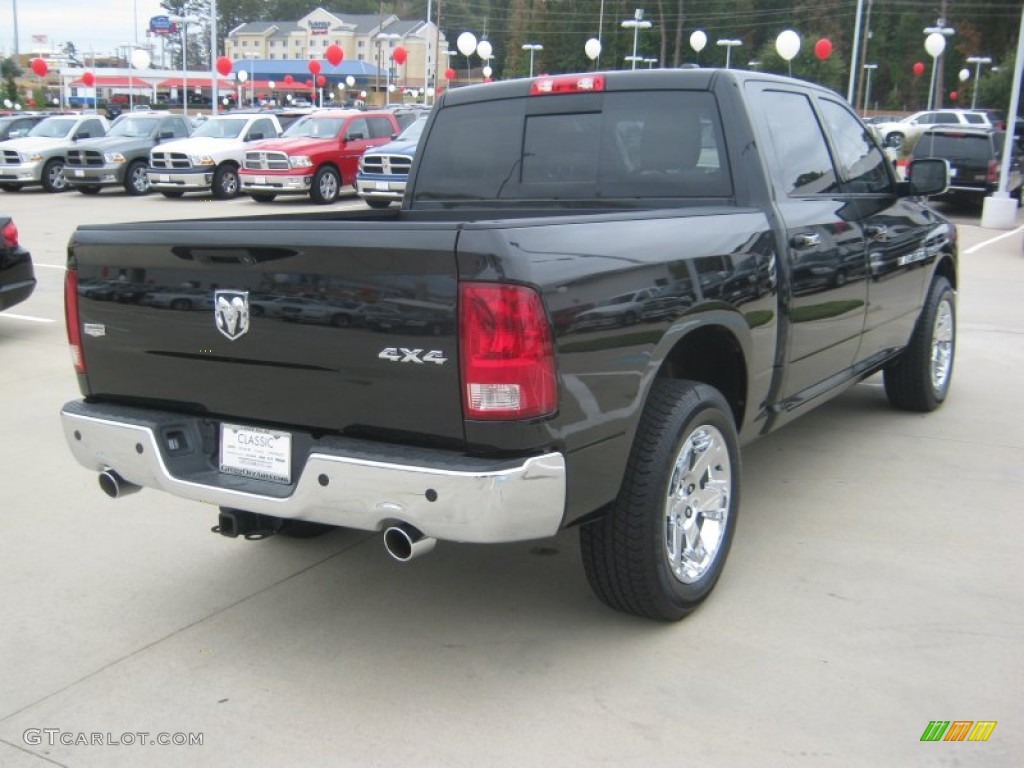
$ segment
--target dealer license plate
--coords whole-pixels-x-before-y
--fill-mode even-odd
[[[168,174],[158,174],[158,178],[159,182],[170,182],[170,175]]]
[[[286,432],[229,424],[221,424],[219,463],[221,472],[286,484],[291,482],[291,434]]]
[[[75,177],[84,177],[85,174],[83,170],[74,170],[73,172]]]
[[[389,191],[389,183],[385,182],[378,181],[376,184],[376,189],[379,191]]]
[[[256,185],[266,185],[266,176],[255,176],[253,182]]]

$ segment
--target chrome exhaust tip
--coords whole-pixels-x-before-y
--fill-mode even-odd
[[[391,557],[400,562],[407,562],[434,549],[436,543],[436,539],[425,536],[421,531],[410,525],[403,523],[387,528],[384,532],[384,545],[386,550]]]
[[[109,497],[114,499],[123,497],[139,491],[141,487],[125,480],[117,473],[111,469],[107,469],[99,474],[98,479],[99,485],[102,491]]]

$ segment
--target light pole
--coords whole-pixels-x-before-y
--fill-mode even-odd
[[[529,77],[532,78],[534,73],[534,56],[537,51],[542,51],[544,47],[542,44],[528,43],[521,45],[522,49],[529,52]]]
[[[925,42],[925,49],[933,59],[933,69],[930,87],[928,106],[929,111],[934,109],[934,101],[937,94],[941,102],[941,94],[942,84],[940,80],[940,70],[938,62],[946,46],[946,38],[955,34],[955,30],[944,25],[944,19],[939,18],[937,26],[924,28],[923,32],[927,36]]]
[[[637,56],[638,38],[638,33],[640,29],[648,29],[652,26],[651,22],[643,19],[644,10],[639,8],[635,10],[634,18],[622,21],[620,27],[633,30],[633,44],[632,55],[625,59],[632,62],[632,69],[636,69],[637,60],[642,62],[643,58]]]
[[[865,95],[862,112],[865,116],[870,104],[870,100],[871,80],[872,72],[878,68],[877,64],[870,63],[863,65],[863,68],[866,72]]]
[[[654,65],[660,61],[656,58],[644,58],[642,62],[648,65],[648,69],[652,69]]]
[[[380,67],[382,46],[386,42],[388,42],[389,53],[387,63],[385,93],[386,91],[386,104],[390,104],[390,75],[391,71],[390,58],[391,56],[390,49],[395,41],[401,39],[400,35],[396,33],[387,33],[381,32],[375,37],[378,45],[378,73]]]
[[[970,64],[975,64],[975,74],[971,109],[976,109],[977,96],[980,74],[980,69],[983,64],[991,64],[992,60],[990,57],[970,56],[965,61]]]
[[[734,39],[720,39],[716,41],[718,46],[725,47],[727,52],[726,65],[727,69],[731,68],[731,51],[733,47],[742,46],[742,41]]]
[[[245,52],[244,57],[250,60],[249,74],[250,92],[249,106],[253,106],[255,98],[255,57],[259,54],[256,52]]]
[[[175,23],[181,23],[182,39],[182,68],[183,82],[182,93],[183,115],[188,118],[188,74],[187,51],[187,24],[190,22],[195,22],[199,19],[188,17],[170,16],[169,20]]]

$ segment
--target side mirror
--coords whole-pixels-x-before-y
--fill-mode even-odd
[[[158,136],[158,140],[162,141],[172,139],[174,138],[174,133],[171,131],[161,131]]]
[[[249,134],[247,141],[252,141],[261,140],[264,138],[264,134],[261,132],[253,132]]]
[[[909,188],[906,194],[913,195],[928,196],[942,194],[948,189],[950,176],[950,166],[947,160],[938,158],[912,160],[906,171],[907,184]]]
[[[348,134],[344,137],[344,141],[349,142],[347,141],[352,141],[365,140],[365,136],[360,133],[351,133],[353,134]]]

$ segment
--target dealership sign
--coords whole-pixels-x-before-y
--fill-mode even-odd
[[[175,23],[171,21],[169,17],[165,15],[151,17],[149,23],[149,30],[151,34],[164,35],[172,34],[177,32],[177,27]]]

